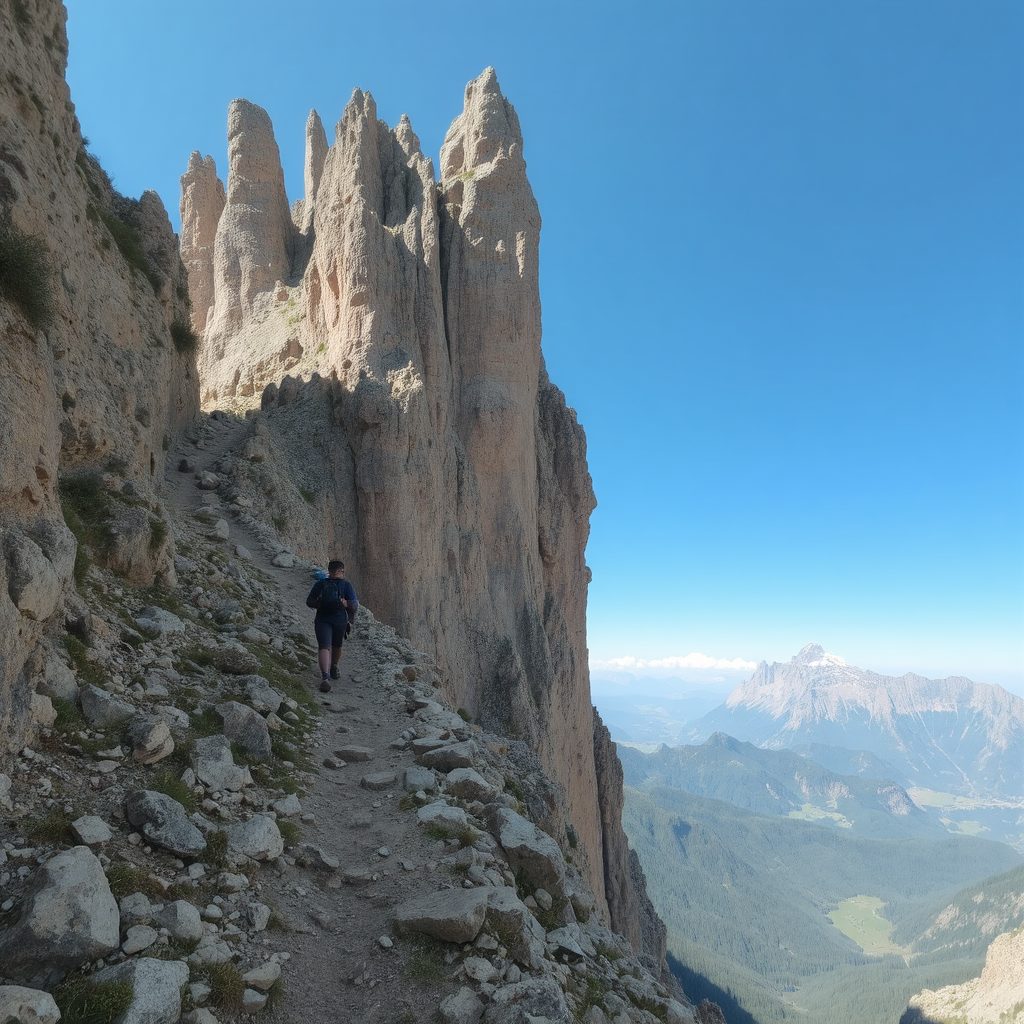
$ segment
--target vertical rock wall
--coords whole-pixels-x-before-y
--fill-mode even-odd
[[[428,652],[442,668],[448,697],[481,721],[530,744],[566,793],[569,821],[553,806],[546,828],[578,844],[575,858],[589,875],[602,912],[640,943],[640,900],[616,810],[603,814],[598,800],[622,781],[613,771],[598,778],[615,755],[606,743],[595,757],[594,713],[590,703],[585,626],[589,516],[595,504],[582,428],[543,368],[538,267],[540,216],[527,176],[518,119],[490,68],[466,88],[464,108],[444,139],[439,182],[407,119],[393,129],[377,119],[373,97],[356,89],[327,148],[318,116],[307,122],[305,197],[294,205],[292,265],[253,293],[254,276],[238,272],[240,252],[256,267],[279,266],[285,247],[279,212],[285,201],[275,184],[266,228],[245,197],[245,168],[260,167],[261,180],[278,182],[277,150],[264,115],[236,101],[229,116],[231,162],[222,214],[210,186],[207,205],[183,201],[183,237],[208,237],[216,226],[214,296],[204,299],[205,270],[193,269],[195,306],[210,301],[202,364],[204,402],[237,410],[263,408],[253,419],[248,472],[272,498],[266,512],[287,524],[284,540],[316,560],[342,553],[365,603]],[[184,195],[198,195],[196,155],[183,181]],[[623,875],[607,885],[608,864]],[[298,489],[308,498],[288,503]]]
[[[0,210],[5,260],[12,259],[12,240],[34,237],[41,246],[42,265],[29,276],[51,296],[52,317],[32,322],[16,289],[0,291],[0,549],[0,753],[18,748],[46,716],[46,700],[34,691],[63,629],[63,609],[74,587],[75,538],[64,523],[58,491],[58,479],[83,471],[96,471],[113,491],[129,488],[135,501],[152,503],[147,511],[113,502],[113,515],[124,528],[110,554],[144,583],[172,573],[167,545],[130,544],[139,514],[149,542],[149,514],[160,518],[153,491],[163,469],[164,437],[197,413],[198,395],[193,356],[176,348],[170,325],[188,325],[188,298],[176,240],[159,197],[148,192],[137,202],[117,195],[97,162],[86,151],[64,77],[67,56],[66,11],[58,0],[25,0],[0,4],[0,44],[5,72],[0,78]]]

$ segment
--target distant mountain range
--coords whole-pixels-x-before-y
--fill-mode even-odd
[[[916,836],[944,837],[946,831],[937,817],[918,807],[901,786],[891,781],[839,774],[789,750],[767,750],[716,732],[701,746],[666,747],[646,754],[624,745],[617,746],[626,785],[645,790],[662,785],[723,802],[758,814],[799,819],[850,830],[860,836],[883,839]]]
[[[997,686],[976,683],[959,676],[935,681],[912,674],[894,678],[857,668],[811,643],[787,663],[760,664],[751,678],[733,691],[724,704],[688,726],[688,740],[699,743],[719,731],[766,748],[786,748],[811,753],[816,761],[834,770],[972,798],[1019,801],[1024,790],[1024,700]]]

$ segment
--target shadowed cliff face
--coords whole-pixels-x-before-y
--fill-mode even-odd
[[[482,722],[530,743],[566,794],[569,817],[595,893],[605,893],[605,854],[612,849],[624,879],[613,890],[612,918],[623,923],[639,913],[619,818],[600,813],[598,765],[608,766],[607,750],[596,760],[584,628],[589,571],[584,556],[594,501],[582,428],[543,368],[538,270],[540,215],[527,178],[519,121],[490,68],[467,86],[463,112],[453,123],[442,147],[440,181],[406,118],[393,130],[377,119],[373,97],[356,89],[328,147],[316,113],[307,121],[306,194],[292,209],[291,239],[282,241],[276,212],[267,220],[264,249],[258,246],[261,218],[233,210],[241,167],[260,167],[263,181],[277,181],[277,151],[260,110],[237,100],[230,109],[231,161],[222,213],[211,162],[194,155],[183,181],[183,238],[217,237],[207,265],[190,260],[195,323],[207,327],[200,371],[206,406],[255,409],[249,455],[238,471],[262,482],[285,539],[304,555],[322,560],[340,551],[367,605],[430,653],[443,670],[447,696]],[[293,253],[289,270],[253,294],[250,277],[213,272],[213,298],[204,299],[210,267],[270,266],[285,249]],[[570,823],[554,805],[548,827],[564,837]],[[285,202],[283,189],[264,204],[278,211]],[[240,325],[231,317],[242,307],[252,312]],[[639,927],[624,928],[639,942]]]
[[[4,68],[0,89],[0,211],[5,261],[11,259],[11,239],[34,237],[41,246],[39,266],[30,267],[29,279],[49,296],[52,316],[34,321],[16,290],[0,289],[0,568],[0,753],[21,747],[54,714],[48,698],[36,691],[57,661],[66,610],[81,632],[89,627],[74,609],[72,572],[77,544],[62,515],[57,483],[86,472],[97,474],[109,518],[104,557],[134,583],[173,582],[170,541],[151,532],[151,523],[163,518],[154,490],[162,474],[165,438],[199,411],[194,356],[177,350],[170,327],[188,324],[187,292],[176,240],[159,197],[147,191],[138,202],[117,195],[97,161],[86,152],[64,77],[67,56],[66,11],[58,0],[26,0],[20,5],[0,4],[0,39]]]

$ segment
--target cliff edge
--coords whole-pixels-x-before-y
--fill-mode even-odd
[[[585,614],[589,573],[584,556],[594,499],[582,427],[543,367],[538,266],[540,214],[528,180],[518,117],[490,68],[466,86],[463,110],[450,127],[441,150],[439,178],[406,117],[393,129],[378,119],[372,95],[356,89],[337,124],[331,145],[315,110],[306,123],[305,195],[288,210],[277,145],[266,113],[246,100],[234,100],[228,112],[229,175],[221,185],[212,159],[194,152],[182,181],[182,257],[189,271],[194,327],[203,334],[199,365],[203,406],[248,413],[251,433],[232,473],[247,499],[297,553],[318,560],[340,550],[372,607],[441,666],[447,698],[487,726],[527,742],[566,795],[565,809],[552,800],[544,827],[575,844],[604,914],[640,943],[643,894],[637,891],[617,815],[601,812],[600,795],[614,791],[616,780],[598,775],[616,761],[596,731],[589,691]],[[649,951],[662,955],[663,938]]]

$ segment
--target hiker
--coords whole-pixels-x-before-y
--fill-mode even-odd
[[[318,662],[322,677],[320,691],[326,693],[331,691],[331,681],[340,678],[338,665],[341,657],[343,639],[349,634],[358,606],[358,600],[352,584],[344,578],[344,563],[340,560],[331,560],[328,564],[328,575],[315,583],[306,600],[307,607],[316,608],[314,625],[318,646]]]

